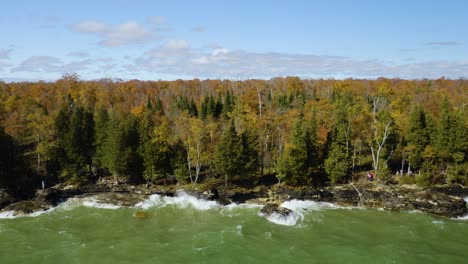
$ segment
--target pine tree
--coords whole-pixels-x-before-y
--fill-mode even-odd
[[[232,112],[233,108],[234,100],[233,102],[234,98],[233,99],[232,94],[229,90],[226,94],[225,101],[223,106],[222,111],[225,117],[227,117],[230,112]]]
[[[108,112],[104,108],[100,108],[97,112],[95,118],[95,125],[94,129],[95,137],[95,143],[96,153],[94,158],[95,160],[95,164],[100,167],[103,167],[103,159],[105,155],[105,151],[104,147],[108,138],[108,133],[109,119]]]
[[[190,116],[195,117],[199,116],[198,115],[198,111],[194,100],[192,97],[189,108],[189,112]]]
[[[26,164],[24,164],[21,154],[20,148],[13,138],[5,132],[4,128],[0,125],[0,188],[4,188],[8,190],[18,189],[23,183],[23,176],[25,176],[25,168]]]
[[[225,178],[225,183],[227,184],[228,179],[238,175],[241,170],[242,163],[241,158],[241,142],[239,137],[236,131],[233,120],[231,120],[227,128],[223,132],[219,143],[216,148],[216,158],[215,162],[219,170]]]
[[[153,108],[154,113],[155,113],[160,116],[164,116],[164,110],[162,102],[159,96],[156,99],[156,101]]]
[[[239,166],[240,170],[239,174],[244,176],[255,172],[257,168],[258,164],[258,136],[251,130],[245,130],[240,136],[240,154],[239,152],[240,158],[240,162]]]
[[[351,163],[348,155],[346,149],[346,139],[344,129],[342,126],[338,126],[333,133],[331,147],[326,160],[324,164],[326,173],[329,175],[332,184],[343,182],[349,174],[351,167]]]
[[[414,106],[410,113],[410,120],[409,124],[407,137],[408,147],[410,151],[408,158],[410,165],[415,168],[419,168],[422,164],[422,156],[425,148],[428,144],[429,140],[426,129],[426,116],[424,110],[419,106]]]
[[[110,119],[108,128],[109,128],[108,140],[105,142],[104,151],[105,149],[104,164],[115,177],[126,177],[129,181],[136,182],[140,181],[143,169],[143,162],[141,157],[138,152],[139,142],[138,128],[136,120],[131,114],[122,118],[118,118],[114,116]]]
[[[308,153],[308,148],[309,134],[303,126],[303,120],[302,115],[294,125],[290,141],[287,145],[281,156],[277,166],[278,177],[280,181],[284,181],[291,184],[296,185],[302,183],[308,182],[311,171],[310,157]]]

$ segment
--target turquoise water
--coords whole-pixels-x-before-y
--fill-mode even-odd
[[[295,211],[295,215],[288,218],[273,218],[269,220],[259,214],[260,206],[219,206],[213,202],[202,201],[183,194],[175,198],[167,198],[155,196],[134,208],[123,208],[97,203],[92,199],[72,199],[49,212],[33,217],[22,217],[11,219],[0,219],[0,263],[218,263],[468,263],[468,220],[441,219],[418,213],[339,208],[333,205],[311,202],[293,201],[283,205]],[[146,211],[149,217],[145,220],[134,217],[136,211]]]

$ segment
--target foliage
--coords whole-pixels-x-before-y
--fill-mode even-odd
[[[297,185],[314,183],[319,175],[326,175],[332,184],[344,182],[351,173],[373,170],[377,178],[386,181],[399,170],[414,174],[414,180],[421,185],[445,183],[454,184],[467,184],[468,130],[468,115],[466,105],[467,80],[405,80],[380,78],[376,80],[312,80],[293,77],[238,81],[227,80],[125,81],[99,80],[82,82],[77,74],[70,74],[55,82],[19,83],[0,83],[1,167],[1,184],[17,189],[39,184],[42,179],[81,183],[96,180],[99,176],[114,175],[134,182],[166,180],[195,183],[200,180],[238,177],[242,180],[253,181],[254,176],[265,173],[275,175],[286,184]],[[399,181],[407,181],[404,175]]]

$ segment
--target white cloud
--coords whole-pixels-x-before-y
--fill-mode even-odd
[[[148,40],[153,37],[152,33],[137,23],[133,21],[129,21],[118,25],[109,25],[99,21],[84,21],[77,24],[71,28],[77,32],[86,33],[90,33],[98,35],[101,39],[99,42],[100,45],[112,47],[117,46],[127,45],[133,43],[143,42]]]
[[[148,23],[155,24],[165,24],[166,22],[166,21],[165,17],[161,16],[152,16],[147,19]]]
[[[90,56],[89,52],[85,51],[72,51],[74,52],[70,52],[66,55],[73,57],[88,57]]]
[[[180,57],[186,57],[191,56],[192,50],[191,50],[188,42],[184,40],[170,40],[150,50],[145,53],[148,58],[172,59],[176,59]]]
[[[74,72],[88,69],[88,68],[92,63],[94,61],[87,59],[88,60],[73,61],[68,63],[64,63],[61,59],[55,57],[49,56],[32,56],[23,61],[16,67],[15,67],[10,70],[12,73],[17,72],[40,72],[53,73]]]
[[[427,42],[426,45],[429,46],[439,47],[446,46],[462,46],[463,44],[464,43],[453,41],[440,41],[436,42]]]
[[[12,49],[0,49],[0,60],[6,60],[10,58],[10,55],[12,51]]]
[[[440,61],[418,62],[403,64],[394,64],[382,61],[369,59],[365,60],[336,56],[322,56],[306,54],[292,54],[271,52],[267,53],[250,52],[243,50],[231,50],[215,45],[201,49],[192,49],[187,41],[179,40],[171,40],[146,52],[140,57],[135,60],[133,64],[124,66],[129,70],[175,75],[182,75],[203,78],[252,78],[296,75],[306,77],[333,77],[337,76],[348,77],[358,77],[373,78],[382,76],[387,77],[412,78],[437,78],[444,76],[451,78],[465,77],[468,70],[468,61]]]

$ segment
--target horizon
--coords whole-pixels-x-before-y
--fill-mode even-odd
[[[326,1],[293,1],[286,5],[279,1],[240,1],[225,3],[210,1],[185,2],[175,1],[168,3],[163,1],[127,0],[69,3],[58,1],[37,1],[21,0],[4,4],[5,13],[0,19],[0,27],[5,37],[0,46],[0,80],[6,82],[56,81],[66,74],[77,73],[81,80],[119,79],[144,81],[209,79],[234,80],[260,79],[265,80],[280,77],[296,76],[302,79],[376,79],[380,78],[409,80],[464,79],[468,78],[468,18],[465,14],[468,3],[463,1],[422,1],[379,3],[367,0],[349,2],[340,0]]]

